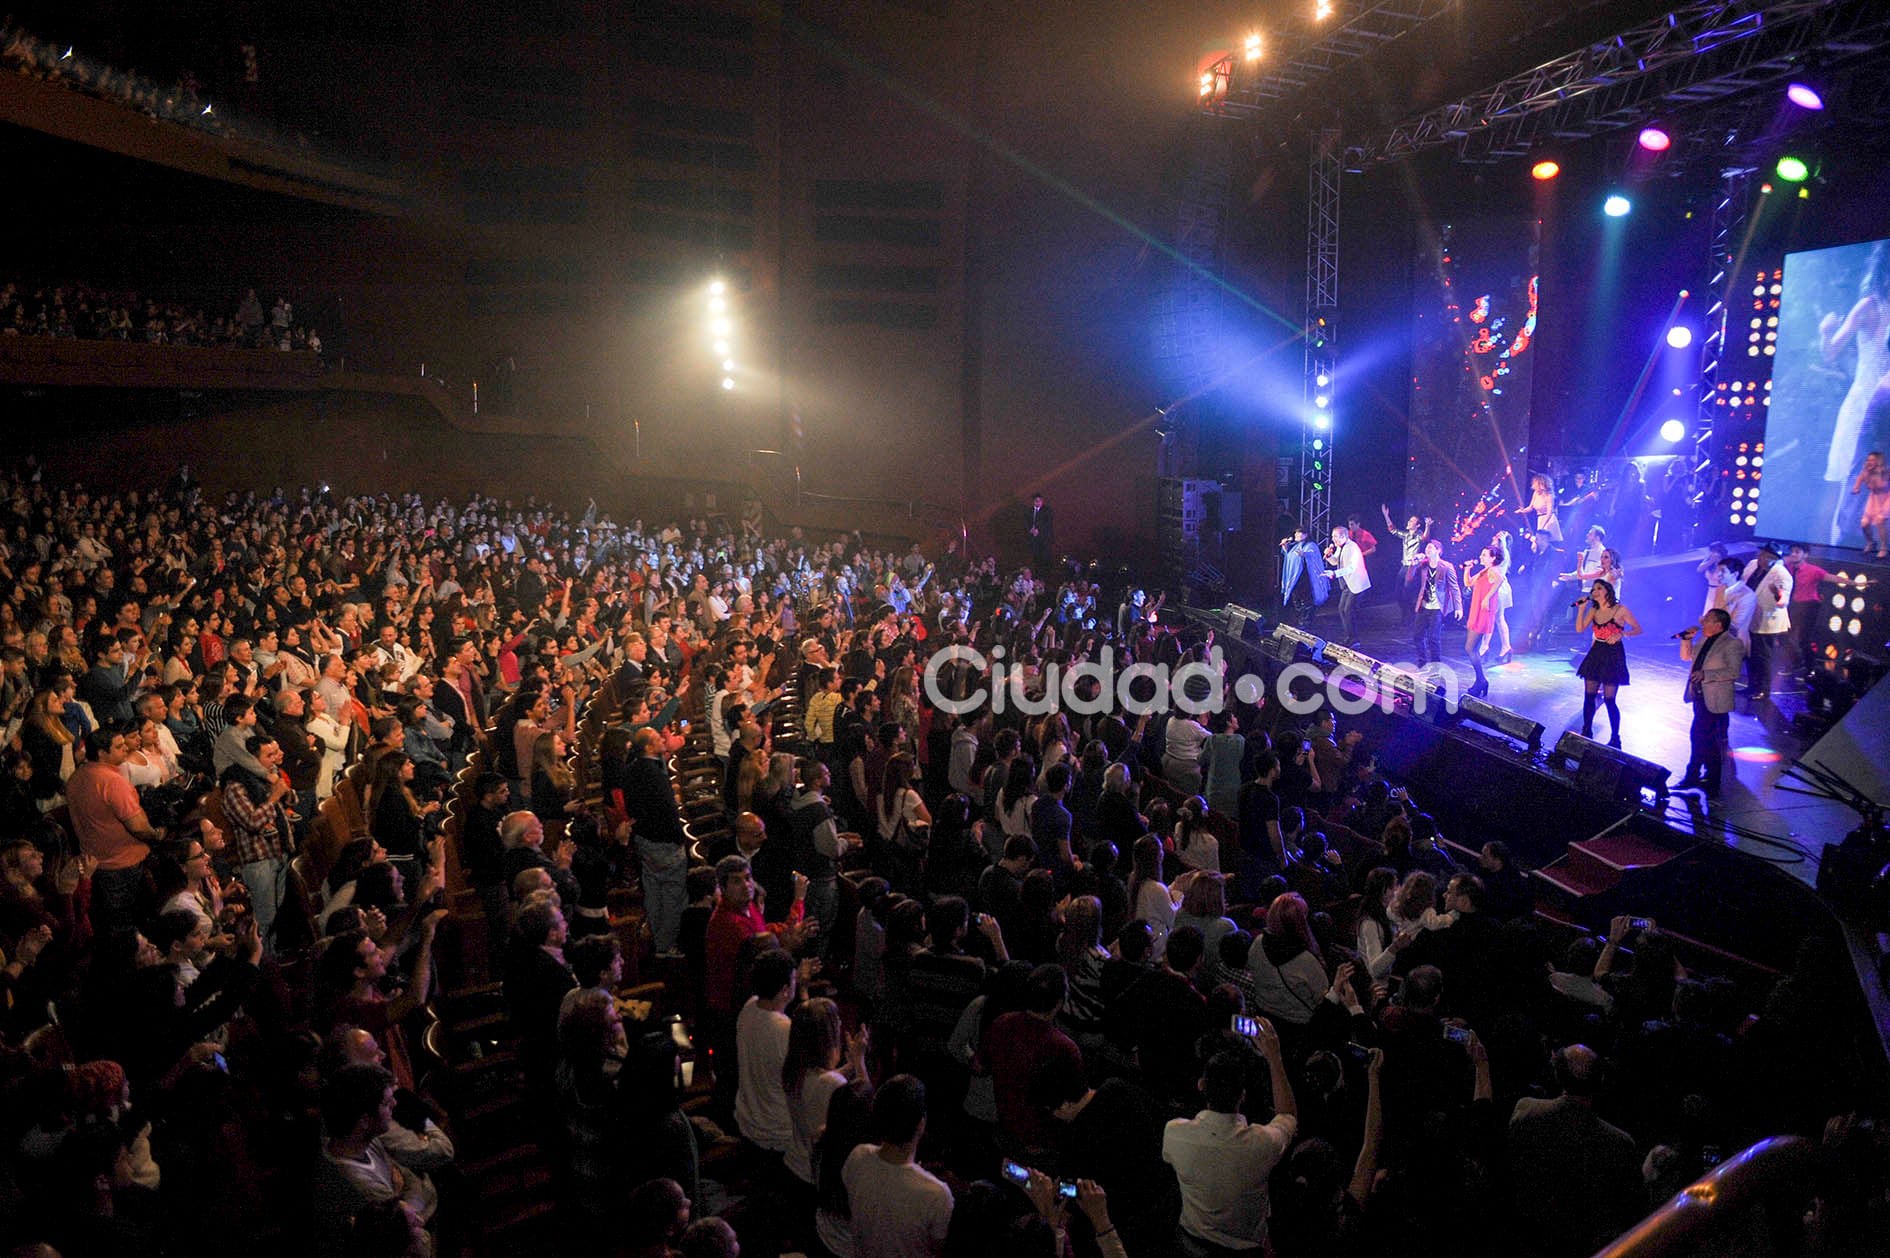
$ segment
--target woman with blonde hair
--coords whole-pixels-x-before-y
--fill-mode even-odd
[[[57,806],[62,794],[63,783],[76,768],[74,754],[75,737],[63,720],[63,710],[73,686],[70,675],[62,675],[53,685],[36,693],[30,702],[19,735],[23,748],[33,765],[32,791],[43,811]]]
[[[533,745],[528,777],[530,788],[530,809],[546,824],[565,821],[568,815],[581,809],[583,801],[573,798],[576,777],[566,761],[567,748],[563,734],[557,730],[538,735]]]

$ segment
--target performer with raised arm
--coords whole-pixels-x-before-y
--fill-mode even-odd
[[[1400,576],[1400,589],[1407,622],[1410,618],[1419,577],[1419,566],[1424,554],[1425,545],[1430,539],[1434,521],[1428,516],[1420,518],[1416,513],[1409,514],[1405,528],[1401,530],[1395,525],[1386,504],[1381,503],[1381,511],[1389,534],[1399,539],[1402,549]]]

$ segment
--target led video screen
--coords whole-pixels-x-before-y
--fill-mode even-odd
[[[1499,529],[1513,527],[1506,515],[1527,498],[1527,455],[1538,308],[1539,224],[1533,219],[1501,219],[1447,225],[1421,250],[1415,274],[1409,445],[1404,514],[1432,517],[1449,555],[1471,553]]]
[[[1890,242],[1882,240],[1789,254],[1786,258],[1776,327],[1748,328],[1746,293],[1736,290],[1730,308],[1727,348],[1734,362],[1752,346],[1775,346],[1756,532],[1765,537],[1847,547],[1864,546],[1863,521],[1876,484],[1879,504],[1890,496],[1890,479],[1876,466],[1865,472],[1869,455],[1890,452]],[[1756,309],[1766,321],[1772,317],[1768,307]]]

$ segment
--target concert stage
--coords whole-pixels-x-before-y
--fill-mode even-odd
[[[1785,772],[1809,750],[1818,735],[1793,732],[1809,696],[1788,680],[1774,698],[1777,711],[1761,719],[1743,697],[1729,724],[1732,755],[1719,798],[1709,800],[1696,793],[1673,793],[1649,813],[1680,838],[1714,845],[1771,863],[1812,887],[1824,844],[1840,842],[1858,823],[1857,813],[1841,803],[1793,792],[1800,784]],[[1689,758],[1690,706],[1683,697],[1687,671],[1671,633],[1697,622],[1705,587],[1696,572],[1704,551],[1645,558],[1633,563],[1626,601],[1645,631],[1627,644],[1631,684],[1619,690],[1624,753],[1671,769],[1669,783],[1680,779]],[[1546,633],[1525,652],[1519,634],[1511,663],[1485,669],[1491,687],[1486,702],[1542,724],[1541,753],[1529,756],[1516,743],[1488,730],[1458,725],[1451,732],[1505,759],[1557,774],[1551,753],[1564,732],[1580,730],[1584,690],[1575,670],[1588,644],[1570,630]],[[1890,706],[1890,689],[1880,685],[1848,723],[1846,753],[1830,766],[1880,802],[1890,799],[1882,766],[1890,763],[1890,721],[1864,721],[1865,712]],[[1394,606],[1367,603],[1358,620],[1363,654],[1388,664],[1413,659],[1414,645]],[[1859,563],[1855,553],[1822,552],[1813,559],[1835,573],[1863,577],[1871,590],[1890,584],[1890,567]],[[1463,652],[1462,627],[1454,625],[1443,632],[1445,660],[1466,691],[1474,678]],[[1322,637],[1337,633],[1336,616],[1324,609],[1301,627]],[[1596,738],[1606,739],[1609,725],[1605,708],[1595,714]],[[1860,649],[1882,651],[1882,641],[1858,638]],[[1522,619],[1512,610],[1512,629]]]
[[[1793,730],[1808,695],[1777,692],[1778,713],[1760,719],[1743,699],[1730,724],[1731,760],[1719,798],[1634,787],[1604,747],[1592,748],[1589,764],[1555,753],[1564,732],[1579,731],[1583,695],[1575,668],[1586,643],[1571,632],[1551,632],[1489,674],[1487,703],[1543,727],[1534,745],[1491,728],[1486,720],[1416,717],[1406,705],[1340,717],[1340,729],[1361,729],[1390,777],[1410,783],[1415,804],[1436,817],[1442,834],[1464,860],[1485,840],[1503,839],[1536,875],[1543,911],[1600,931],[1615,913],[1658,917],[1669,931],[1760,975],[1790,970],[1799,940],[1813,933],[1848,935],[1862,975],[1875,968],[1869,935],[1842,926],[1831,902],[1816,890],[1824,845],[1839,843],[1858,825],[1858,814],[1842,803],[1795,792],[1788,769],[1802,757],[1824,762],[1874,800],[1890,799],[1890,683],[1880,684],[1826,735]],[[1648,764],[1634,769],[1651,789],[1679,779],[1689,757],[1690,706],[1682,699],[1686,675],[1672,632],[1697,622],[1703,595],[1694,554],[1642,560],[1634,569],[1627,601],[1646,631],[1628,644],[1631,684],[1621,690],[1623,753]],[[1361,654],[1389,666],[1413,659],[1414,649],[1396,608],[1383,602],[1360,611]],[[1230,672],[1277,670],[1281,662],[1260,649],[1274,622],[1256,637],[1221,617],[1195,615],[1229,645]],[[1471,680],[1459,629],[1444,634],[1445,660],[1466,690]],[[1337,632],[1336,617],[1324,610],[1296,627],[1322,639]],[[1606,709],[1597,713],[1597,736],[1606,739]],[[1873,1013],[1890,1027],[1890,1001]]]

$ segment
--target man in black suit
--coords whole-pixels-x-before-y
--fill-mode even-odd
[[[561,911],[545,901],[520,909],[504,967],[503,994],[512,1025],[520,1034],[521,1060],[528,1087],[542,1095],[550,1093],[558,1057],[557,1026],[563,994],[576,986],[576,980],[563,955],[567,928]]]
[[[1053,552],[1053,510],[1047,506],[1043,495],[1039,493],[1033,496],[1026,526],[1032,572],[1039,574],[1049,565]]]
[[[470,639],[462,637],[449,641],[439,684],[434,688],[433,705],[454,724],[448,755],[454,760],[471,752],[476,742],[483,743],[488,716],[485,692],[477,674],[478,649]]]
[[[1403,975],[1420,966],[1435,965],[1448,978],[1449,1009],[1476,1027],[1488,1030],[1502,977],[1503,945],[1501,924],[1482,911],[1487,894],[1482,880],[1464,872],[1451,877],[1443,900],[1446,911],[1457,913],[1456,923],[1440,930],[1402,933],[1392,944],[1399,953],[1395,970]]]
[[[675,952],[682,913],[686,904],[687,842],[669,774],[662,758],[662,737],[657,731],[646,726],[636,731],[632,742],[637,756],[628,771],[624,802],[631,819],[646,907],[658,953]]]

